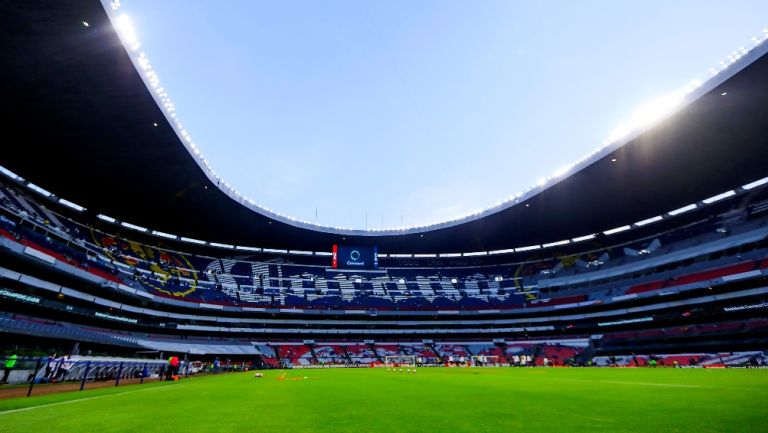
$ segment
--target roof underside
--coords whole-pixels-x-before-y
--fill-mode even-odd
[[[384,252],[439,252],[492,250],[551,242],[597,232],[651,217],[761,178],[768,174],[768,56],[763,56],[667,120],[599,160],[524,202],[488,216],[455,226],[416,234],[368,236],[334,234],[297,227],[254,212],[225,195],[209,180],[172,129],[130,60],[99,1],[59,1],[9,2],[0,0],[0,36],[2,43],[0,71],[5,137],[0,164],[51,192],[88,208],[90,213],[102,213],[127,222],[178,235],[231,244],[318,251],[329,250],[332,244],[378,245]]]

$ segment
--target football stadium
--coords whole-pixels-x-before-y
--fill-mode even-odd
[[[644,118],[614,134],[588,155],[524,191],[464,217],[413,227],[355,229],[323,225],[275,212],[244,196],[214,170],[185,128],[118,0],[0,1],[4,138],[0,163],[0,432],[246,432],[476,432],[521,430],[563,432],[765,432],[768,412],[768,29],[762,30],[698,79],[651,107]]]

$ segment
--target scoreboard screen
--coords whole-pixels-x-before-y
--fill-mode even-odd
[[[337,269],[378,269],[378,251],[377,247],[367,247],[347,246],[333,245],[332,254],[332,268]]]

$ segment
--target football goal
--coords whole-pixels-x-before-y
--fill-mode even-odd
[[[393,356],[385,356],[385,367],[416,367],[416,356],[410,355],[397,355]]]
[[[500,366],[500,361],[499,356],[481,355],[471,356],[471,366],[477,367],[490,366]]]

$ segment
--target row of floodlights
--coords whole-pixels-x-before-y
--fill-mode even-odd
[[[505,254],[525,252],[562,246],[594,239],[599,233],[594,233],[569,239],[546,243],[499,250],[456,253],[379,253],[378,257],[401,258],[445,258],[470,257]],[[257,252],[305,255],[331,255],[327,252],[320,252],[274,249],[241,246],[203,241],[195,239],[177,236],[136,226],[132,224],[121,222],[124,227],[149,233],[157,236],[174,239],[197,244],[205,244],[216,247],[239,250]],[[608,236],[626,231],[631,229],[645,226],[698,208],[703,205],[708,205],[733,196],[737,194],[737,190],[730,190],[702,200],[701,204],[693,203],[670,211],[663,215],[659,215],[630,224],[621,226],[603,231],[602,234]],[[768,183],[768,177],[744,185],[739,189],[746,191]],[[114,218],[99,214],[98,218],[113,223],[117,223]]]
[[[97,218],[103,221],[130,229],[162,238],[176,240],[193,244],[210,246],[224,249],[253,252],[296,255],[303,255],[330,256],[331,252],[277,249],[245,246],[206,241],[172,234],[121,221],[103,214],[97,214]],[[380,253],[378,257],[401,258],[444,258],[469,257],[518,253],[567,245],[594,239],[599,233],[593,233],[578,237],[547,243],[499,250],[456,253],[392,253],[388,254]],[[693,203],[670,211],[664,214],[652,217],[630,224],[621,226],[603,231],[602,234],[608,236],[661,221],[669,217],[673,217],[733,196],[739,192],[748,191],[768,183],[768,177],[744,185],[739,188],[721,193],[702,200],[698,203]],[[0,173],[24,185],[31,190],[61,204],[82,213],[85,208],[55,195],[39,186],[27,181],[4,167],[0,165]]]
[[[35,184],[25,181],[25,179],[2,166],[0,166],[0,173],[13,180],[23,184],[31,190],[43,196],[79,212],[83,212],[86,208],[63,198],[55,196],[54,194]]]
[[[560,168],[548,177],[543,177],[524,191],[515,193],[495,203],[484,210],[480,209],[452,219],[430,224],[394,228],[364,229],[370,232],[398,232],[430,228],[476,217],[512,202],[519,203],[525,195],[558,181],[578,167],[583,167],[589,163],[608,147],[636,135],[677,111],[689,95],[705,83],[699,79],[693,79],[679,90],[650,102],[637,110],[631,119],[615,128],[599,147],[575,162]],[[242,204],[251,206],[296,223],[300,223],[304,225],[350,231],[353,228],[336,226],[325,226],[289,216],[260,205],[242,194],[235,188],[219,177],[190,136],[175,113],[176,109],[164,88],[160,86],[160,81],[144,52],[139,52],[140,45],[136,32],[128,15],[122,13],[115,20],[115,26],[124,43],[130,50],[143,74],[184,143],[213,178],[218,186]],[[715,67],[709,69],[710,75],[705,81],[713,78],[768,39],[768,29],[764,29],[760,35],[752,37],[750,44],[737,48]],[[113,0],[111,9],[116,12],[120,7],[120,0]]]

